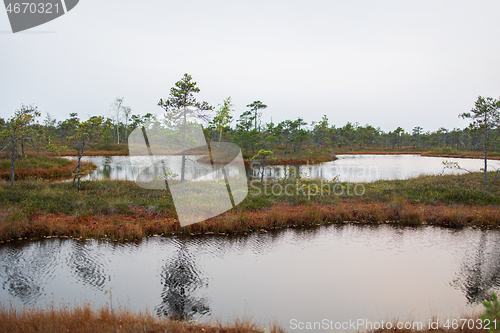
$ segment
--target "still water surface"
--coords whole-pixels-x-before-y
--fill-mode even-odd
[[[445,173],[464,173],[464,171],[447,169],[443,170],[443,161],[449,161],[458,162],[459,166],[470,171],[479,171],[485,165],[481,159],[469,159],[434,157],[426,157],[418,155],[337,155],[338,159],[334,161],[315,165],[294,166],[295,172],[309,178],[332,180],[337,174],[341,181],[356,182],[369,182],[381,179],[389,180],[396,179],[405,179],[425,175]],[[88,180],[111,179],[134,180],[140,172],[141,168],[151,164],[151,156],[135,156],[130,158],[126,156],[95,156],[93,157],[83,157],[83,161],[91,161],[98,166],[95,171],[81,179]],[[221,170],[207,175],[210,165],[195,162],[199,156],[192,155],[187,158],[193,161],[186,170],[186,179],[198,178],[204,180],[216,178],[223,179]],[[270,167],[266,170],[266,177],[270,177],[275,179],[283,177],[288,167],[281,165]],[[174,170],[179,169],[181,159],[180,156],[171,156],[166,160],[166,166]],[[500,161],[492,160],[488,162],[491,169],[500,167]],[[258,176],[258,171],[248,167],[247,176]],[[152,173],[161,174],[159,168],[151,168]],[[230,170],[230,176],[240,171],[238,169]]]
[[[416,227],[366,226],[347,224],[301,229],[289,229],[272,232],[235,236],[212,236],[149,238],[137,243],[51,239],[34,242],[19,242],[0,245],[0,301],[5,304],[10,301],[15,305],[56,303],[89,301],[98,306],[110,300],[106,290],[112,290],[113,301],[138,310],[147,309],[160,315],[183,317],[205,320],[211,318],[230,319],[247,314],[260,323],[275,318],[290,332],[290,321],[320,321],[326,318],[337,321],[364,318],[372,320],[403,319],[426,320],[433,315],[443,318],[451,316],[458,317],[475,309],[481,309],[479,302],[491,291],[500,288],[500,232],[495,230],[449,229],[427,226]]]

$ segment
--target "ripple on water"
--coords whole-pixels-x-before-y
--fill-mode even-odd
[[[426,226],[402,227],[387,225],[372,226],[347,224],[251,233],[247,235],[178,236],[166,238],[151,238],[135,243],[49,239],[35,242],[16,242],[0,246],[0,301],[33,304],[52,300],[56,302],[88,299],[98,305],[108,303],[110,295],[104,292],[112,290],[112,298],[137,310],[153,309],[160,315],[204,318],[214,317],[228,319],[234,314],[251,314],[258,320],[266,315],[275,316],[285,323],[292,318],[307,320],[367,318],[386,319],[389,314],[403,317],[409,314],[424,317],[435,313],[448,315],[475,307],[493,289],[500,287],[500,233],[494,230],[450,229]]]

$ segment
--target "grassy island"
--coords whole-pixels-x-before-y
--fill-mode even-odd
[[[49,154],[37,154],[31,153],[15,160],[15,180],[30,178],[36,178],[55,179],[68,178],[72,176],[72,171],[77,167],[77,161],[48,155]],[[11,157],[4,154],[5,155],[0,155],[0,179],[10,179],[11,171]],[[84,163],[81,168],[82,174],[85,174],[95,169],[97,167],[92,163]]]
[[[140,188],[132,181],[83,181],[80,190],[73,187],[70,182],[49,182],[45,180],[22,180],[11,187],[7,181],[0,182],[0,241],[36,237],[66,237],[132,240],[144,237],[178,233],[197,234],[248,232],[278,228],[352,222],[357,223],[430,224],[448,226],[497,227],[500,223],[500,179],[493,185],[483,186],[481,172],[462,175],[427,176],[406,180],[382,181],[356,184],[298,180],[286,180],[261,184],[257,181],[249,181],[249,193],[246,199],[234,209],[209,220],[182,228],[178,222],[172,198],[168,190],[151,190]]]

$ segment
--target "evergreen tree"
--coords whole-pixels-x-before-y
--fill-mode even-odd
[[[187,131],[188,121],[195,119],[208,121],[209,117],[207,112],[213,109],[205,101],[201,103],[197,102],[193,94],[195,93],[199,93],[200,89],[196,86],[196,82],[192,81],[191,75],[185,73],[182,79],[176,82],[174,87],[171,87],[169,97],[165,100],[161,98],[157,105],[165,110],[165,118],[169,123],[178,127],[182,136],[182,151],[181,174],[181,185],[182,193],[184,193],[185,185],[185,171],[186,149]]]
[[[470,126],[471,129],[484,131],[483,145],[484,153],[484,185],[487,185],[487,153],[489,146],[489,131],[499,125],[500,119],[499,108],[500,110],[500,101],[492,98],[493,97],[485,97],[479,96],[475,103],[475,107],[469,112],[460,114],[459,117],[472,119]]]

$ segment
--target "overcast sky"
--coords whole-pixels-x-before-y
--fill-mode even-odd
[[[410,132],[415,125],[433,131],[439,128],[465,127],[469,122],[458,118],[458,113],[471,110],[478,95],[500,97],[500,1],[379,0],[319,1],[225,0],[177,1],[82,0],[73,10],[55,20],[21,33],[12,34],[6,12],[0,9],[0,117],[7,118],[23,103],[37,105],[45,118],[47,112],[59,120],[67,118],[70,112],[77,112],[82,120],[91,115],[110,115],[110,105],[116,97],[121,96],[134,114],[159,113],[158,99],[168,97],[170,88],[186,73],[191,74],[201,90],[197,98],[216,106],[229,96],[233,99],[236,119],[254,99],[269,105],[262,120],[275,122],[302,117],[309,123],[327,115],[331,124],[342,126],[349,122],[372,125],[389,132],[399,126]]]

